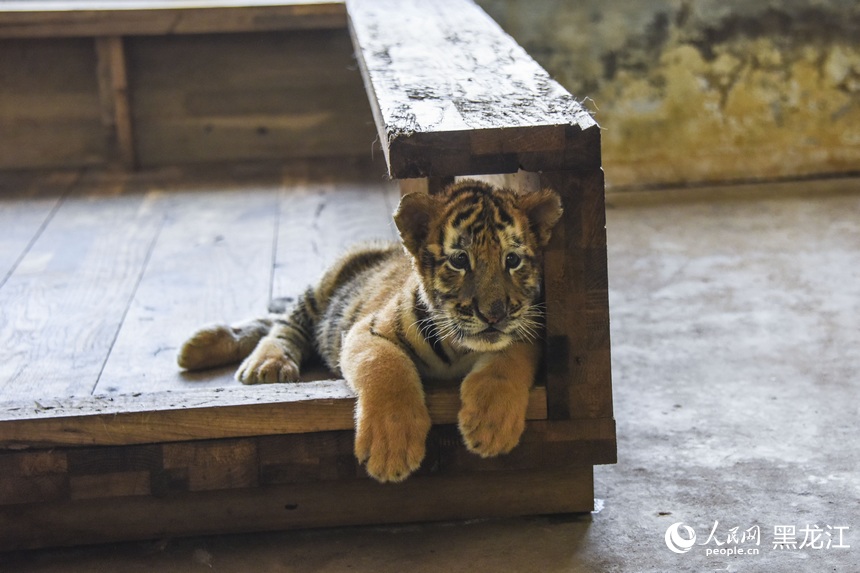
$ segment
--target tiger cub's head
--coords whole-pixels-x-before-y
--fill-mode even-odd
[[[562,214],[561,201],[556,193],[548,189],[522,195],[478,181],[467,180],[456,183],[437,195],[414,193],[403,197],[394,217],[404,245],[411,254],[421,283],[421,294],[442,337],[470,350],[481,351],[501,350],[515,340],[530,340],[536,336],[541,312],[537,304],[541,282],[541,250],[549,240],[552,229]]]

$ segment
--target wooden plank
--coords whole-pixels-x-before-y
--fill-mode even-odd
[[[8,173],[0,175],[0,227],[3,231],[0,235],[0,289],[4,284],[53,215],[69,188],[79,177],[78,172],[66,172],[47,175]]]
[[[425,178],[401,179],[397,182],[399,183],[401,195],[405,195],[409,193],[424,193],[435,194],[440,192],[454,182],[454,177],[429,177]]]
[[[159,230],[162,216],[156,207],[158,196],[145,190],[98,184],[83,179],[69,195],[0,291],[0,395],[5,400],[20,399],[37,400],[55,396],[88,395],[93,389],[148,257],[153,241]]]
[[[533,172],[520,170],[515,173],[498,173],[478,175],[456,178],[456,180],[469,179],[474,179],[482,181],[494,186],[513,189],[521,194],[530,193],[541,189],[540,174]]]
[[[392,217],[393,211],[389,196],[395,184],[382,182],[371,184],[339,181],[337,176],[330,176],[299,185],[287,185],[283,192],[272,293],[276,297],[295,297],[320,278],[325,269],[349,248],[358,243],[378,240],[389,241],[398,240]]]
[[[104,394],[189,390],[239,385],[232,376],[236,366],[211,372],[193,373],[181,372],[176,364],[176,353],[184,340],[203,325],[216,322],[228,323],[266,314],[272,277],[274,242],[282,186],[276,175],[231,181],[225,178],[218,182],[204,183],[205,191],[175,184],[166,188],[163,203],[166,219],[95,391]]]
[[[615,428],[613,420],[551,422],[536,420],[528,422],[519,446],[507,454],[491,458],[482,458],[466,450],[460,432],[455,425],[437,425],[432,428],[427,441],[427,455],[414,476],[445,476],[481,472],[491,479],[494,472],[557,468],[609,463],[615,463]],[[366,472],[357,462],[353,453],[354,431],[333,431],[310,434],[278,435],[263,437],[254,441],[259,456],[259,485],[272,485],[313,481],[342,481],[356,479],[368,479]]]
[[[187,481],[187,491],[206,491],[256,487],[258,475],[257,444],[252,440],[222,440],[212,442],[167,444],[163,446],[163,468],[168,471],[178,469],[185,470],[182,475]]]
[[[164,208],[169,214],[97,387],[97,393],[114,394],[233,386],[238,384],[232,377],[235,366],[207,372],[180,372],[175,363],[175,352],[185,337],[202,325],[214,322],[233,322],[266,313],[272,284],[275,297],[295,298],[322,273],[323,269],[355,241],[394,238],[389,224],[392,208],[385,195],[390,184],[363,181],[347,182],[328,174],[328,182],[308,182],[306,178],[290,176],[280,185],[267,178],[254,181],[207,183],[207,193],[171,188]],[[166,318],[172,327],[163,328]],[[319,377],[314,371],[309,378]]]
[[[118,445],[325,431],[334,430],[352,430],[354,423],[355,396],[343,380],[291,384],[229,388],[191,392],[169,391],[127,395],[103,396],[35,401],[31,399],[0,404],[0,448],[49,447],[68,445]],[[456,424],[460,401],[457,387],[428,390],[428,408],[435,424]],[[546,395],[542,386],[531,390],[528,413],[529,419],[546,419]]]
[[[65,500],[69,498],[67,457],[65,452],[28,452],[26,453],[0,453],[0,505],[22,504],[38,502],[49,502],[55,500]]]
[[[126,42],[138,157],[141,166],[227,161],[271,160],[281,162],[288,158],[368,155],[375,136],[368,105],[361,86],[360,74],[355,70],[349,38],[344,30],[327,31],[129,38]]]
[[[120,164],[118,153],[116,126],[116,114],[115,95],[113,85],[113,73],[110,55],[110,41],[105,37],[99,36],[94,39],[96,56],[96,77],[98,84],[101,107],[101,120],[104,127],[108,150],[111,155],[110,159],[112,163]]]
[[[148,495],[151,491],[151,477],[148,471],[132,471],[107,474],[99,474],[69,477],[69,496],[73,500],[108,498]]]
[[[103,121],[110,130],[110,143],[114,145],[121,164],[125,169],[134,169],[136,164],[128,83],[126,60],[122,36],[100,36],[95,39],[98,64],[98,74],[103,112]]]
[[[354,431],[348,430],[309,433],[188,441],[161,444],[60,448],[43,451],[0,452],[0,505],[16,505],[90,498],[121,497],[136,495],[174,496],[185,492],[226,490],[320,481],[371,480],[353,454]],[[540,420],[528,423],[519,446],[507,454],[491,458],[483,458],[467,451],[457,427],[453,425],[435,425],[427,438],[427,454],[415,476],[448,476],[481,471],[491,480],[493,473],[534,469],[545,470],[614,462],[614,449],[607,455],[606,443],[616,439],[612,420],[552,422]]]
[[[529,421],[518,446],[508,454],[491,458],[479,458],[462,446],[462,439],[457,428],[453,426],[434,427],[435,434],[431,442],[435,447],[433,463],[433,470],[446,474],[477,472],[489,472],[540,468],[544,469],[584,465],[613,464],[617,461],[615,443],[616,439],[615,422],[611,419],[595,420],[574,420],[560,421],[538,420]]]
[[[101,118],[98,87],[95,74],[96,60],[92,40],[70,39],[10,40],[0,39],[0,77],[2,81],[0,98],[0,169],[23,169],[49,167],[78,167],[104,164],[107,157],[107,150]]]
[[[216,33],[308,29],[343,29],[346,25],[344,2],[304,0],[71,0],[23,1],[4,1],[0,7],[0,38],[84,36],[110,35],[114,36]]]
[[[564,214],[554,230],[551,241],[545,252],[544,274],[545,278],[547,345],[547,389],[550,419],[585,418],[612,418],[612,404],[604,191],[602,170],[579,175],[569,172],[545,172],[540,175],[541,185],[553,188],[562,195]]]
[[[397,523],[591,511],[593,507],[593,479],[591,467],[574,467],[547,471],[533,470],[495,473],[491,479],[479,474],[432,477],[415,476],[400,484],[384,485],[368,480],[352,480],[338,483],[315,482],[213,492],[194,492],[166,497],[135,497],[2,507],[0,511],[0,549],[4,550],[168,537],[346,525]]]
[[[526,52],[474,3],[468,0],[446,0],[430,3],[413,0],[347,0],[350,29],[382,145],[392,177],[407,178],[516,171],[520,168],[581,168],[599,166],[599,145],[593,145],[600,129],[584,108],[540,67]]]

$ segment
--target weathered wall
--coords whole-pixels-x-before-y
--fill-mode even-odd
[[[860,171],[860,3],[852,0],[580,0],[479,0],[480,4],[575,96],[591,99],[603,132],[604,165],[610,185],[624,186],[791,177]]]

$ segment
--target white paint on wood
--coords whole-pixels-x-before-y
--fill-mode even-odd
[[[381,115],[380,135],[386,140],[422,133],[511,128],[515,127],[577,124],[583,129],[594,125],[594,121],[578,102],[545,71],[479,7],[467,0],[439,0],[432,2],[417,0],[348,0],[347,4],[354,41]]]

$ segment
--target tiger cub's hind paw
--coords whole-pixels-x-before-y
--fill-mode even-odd
[[[274,383],[281,382],[294,382],[298,380],[300,372],[299,367],[295,360],[288,356],[276,341],[269,339],[262,339],[254,350],[242,363],[236,373],[236,379],[244,384]]]
[[[218,324],[203,328],[198,331],[184,342],[177,355],[177,362],[180,367],[187,370],[197,370],[219,366],[236,362],[239,345],[239,339],[231,326]]]

